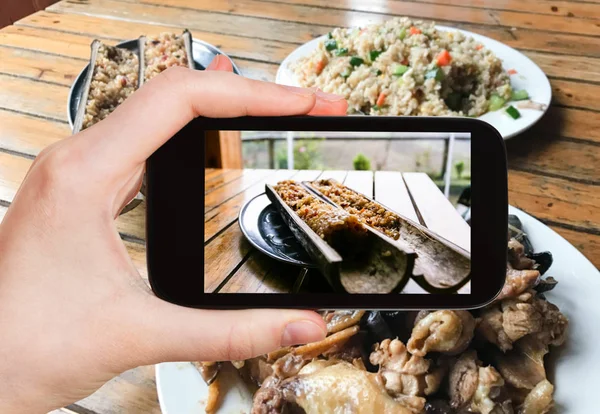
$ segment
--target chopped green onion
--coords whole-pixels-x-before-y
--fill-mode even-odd
[[[375,61],[377,58],[382,52],[380,51],[370,51],[369,53],[370,59],[371,61]]]
[[[364,63],[364,60],[362,58],[354,56],[355,57],[351,57],[350,61],[350,65],[354,67],[357,66],[359,66]]]
[[[513,119],[517,119],[521,116],[519,111],[515,108],[513,106],[509,106],[506,110],[506,111]]]
[[[462,98],[461,94],[456,92],[451,92],[447,97],[445,101],[446,105],[451,109],[454,110],[458,110],[458,107],[459,109]]]
[[[429,79],[433,78],[438,81],[442,81],[444,79],[445,75],[442,69],[438,67],[429,71],[425,74],[425,79]]]
[[[351,68],[347,68],[343,70],[340,75],[341,75],[341,77],[345,79],[349,77],[351,75],[352,71],[352,69]]]
[[[398,37],[400,40],[404,40],[407,34],[407,30],[404,28],[402,28],[398,36]]]
[[[377,105],[373,105],[372,108],[373,110],[377,111],[381,109],[382,108]]]
[[[408,66],[400,64],[394,66],[393,75],[397,76],[401,76],[409,70]]]
[[[520,90],[514,91],[515,90],[512,91],[511,100],[515,101],[524,100],[529,98],[528,92],[525,90]]]
[[[376,70],[376,76],[380,76],[382,73],[382,71],[380,70]]]
[[[348,53],[348,48],[339,48],[335,50],[334,54],[337,56],[346,56]]]
[[[333,39],[330,39],[325,42],[325,47],[327,51],[329,51],[337,49],[337,41]]]
[[[489,109],[490,111],[494,111],[498,110],[504,106],[506,102],[505,99],[496,94],[492,94],[490,97],[489,102]]]
[[[333,37],[331,32],[329,32],[327,36],[328,36],[328,39],[332,39]]]

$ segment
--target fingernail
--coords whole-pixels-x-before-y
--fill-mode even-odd
[[[286,85],[281,85],[282,87],[291,92],[295,94],[307,97],[315,94],[315,90],[311,88],[303,88]]]
[[[317,97],[324,100],[333,102],[342,100],[346,99],[342,96],[334,94],[326,93],[320,90],[317,90],[316,93]]]
[[[206,69],[209,70],[213,70],[219,66],[220,58],[221,60],[221,55],[219,54],[217,54],[213,59]]]
[[[288,346],[315,342],[323,339],[326,335],[326,333],[322,327],[311,321],[307,320],[302,320],[289,323],[285,328],[281,341],[281,346]]]

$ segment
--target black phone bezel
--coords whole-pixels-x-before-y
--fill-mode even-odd
[[[171,302],[188,307],[223,309],[258,308],[363,309],[416,309],[475,308],[484,306],[495,298],[504,285],[506,271],[508,210],[507,165],[504,140],[492,126],[480,120],[468,118],[424,117],[371,117],[361,116],[327,117],[294,116],[287,117],[196,118],[152,155],[147,162],[146,203],[146,226],[148,275],[152,289],[157,296]],[[471,238],[471,272],[477,276],[471,278],[471,294],[440,294],[358,295],[327,293],[264,294],[244,294],[204,293],[204,244],[204,215],[205,131],[213,130],[309,131],[422,132],[471,132],[471,185],[472,189]]]

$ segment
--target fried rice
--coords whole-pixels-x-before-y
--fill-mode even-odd
[[[436,29],[434,24],[402,18],[397,18],[363,28],[335,28],[312,54],[296,62],[292,67],[298,83],[304,87],[316,87],[326,92],[344,96],[349,102],[349,113],[360,113],[372,115],[456,116],[476,117],[488,112],[492,95],[496,95],[505,100],[509,100],[512,92],[508,73],[503,69],[501,60],[476,40],[457,31],[443,31]]]

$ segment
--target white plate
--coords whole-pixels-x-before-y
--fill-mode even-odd
[[[504,139],[510,138],[526,130],[536,123],[544,114],[551,102],[552,91],[549,81],[541,69],[525,55],[506,45],[490,38],[470,32],[445,26],[435,25],[437,29],[443,31],[459,31],[467,36],[471,36],[493,52],[503,62],[503,66],[506,70],[515,69],[517,74],[510,76],[512,85],[516,90],[525,89],[529,94],[532,101],[545,105],[545,110],[524,109],[518,108],[522,116],[516,120],[507,115],[503,109],[485,114],[478,118],[489,123],[498,130]],[[327,36],[324,35],[302,45],[285,58],[278,70],[276,77],[276,83],[294,86],[299,86],[290,67],[291,64],[306,56],[310,55]]]
[[[551,251],[554,257],[554,263],[546,274],[554,277],[560,282],[554,290],[545,295],[566,314],[570,321],[566,345],[558,349],[554,347],[550,354],[550,379],[555,386],[556,413],[591,413],[598,412],[597,390],[598,386],[598,371],[600,367],[600,329],[595,328],[600,318],[600,272],[574,247],[552,230],[537,220],[511,206],[509,212],[516,215],[520,218],[536,252]],[[203,414],[203,403],[206,399],[207,387],[194,366],[189,363],[165,363],[156,366],[156,377],[158,394],[161,408],[164,414]],[[227,382],[231,385],[218,414],[237,413],[250,413],[251,395],[232,368],[227,371]]]

